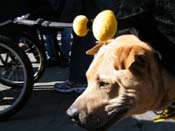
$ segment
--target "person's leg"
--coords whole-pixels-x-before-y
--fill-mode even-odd
[[[47,50],[48,64],[47,62],[48,65],[46,66],[52,66],[57,65],[58,61],[59,61],[58,58],[58,53],[56,51],[57,38],[55,37],[57,37],[57,33],[53,32],[55,33],[45,35],[46,39],[45,42],[46,52]]]
[[[66,81],[62,84],[55,84],[55,90],[61,92],[71,92],[73,91],[82,93],[81,92],[86,88],[87,82],[86,77],[85,75],[88,68],[91,62],[92,62],[93,56],[89,56],[85,54],[86,51],[94,46],[95,42],[95,40],[92,34],[93,33],[89,33],[86,37],[80,37],[76,36],[73,32],[73,37],[72,52],[71,56],[70,71],[69,77],[67,81]]]
[[[71,37],[72,29],[70,28],[64,28],[61,32],[61,44],[62,42],[61,46],[61,50],[63,54],[63,55],[65,58],[69,58],[69,54],[71,49]]]
[[[89,56],[85,53],[86,51],[94,46],[96,39],[95,41],[94,37],[92,33],[89,33],[87,36],[83,37],[79,37],[74,34],[73,36],[74,36],[72,48],[71,61],[70,71],[69,80],[72,81],[79,83],[86,83],[86,78],[85,74],[89,66],[93,59],[93,56]]]

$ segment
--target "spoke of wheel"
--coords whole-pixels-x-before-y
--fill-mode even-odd
[[[9,54],[7,53],[6,57],[4,62],[7,63],[9,58]]]
[[[1,55],[0,56],[0,60],[2,64],[4,64],[3,61],[3,59]]]
[[[32,46],[25,50],[26,53],[31,50],[35,48],[34,44],[33,46]]]
[[[4,55],[5,58],[4,59],[2,55],[0,55],[0,59],[3,65],[5,65],[7,61],[8,57],[7,53],[6,56],[4,53],[5,57]]]

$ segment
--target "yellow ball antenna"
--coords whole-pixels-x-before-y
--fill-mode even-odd
[[[95,38],[99,41],[107,41],[107,40],[112,38],[116,33],[117,31],[117,27],[118,23],[114,13],[110,10],[105,10],[97,14],[97,15],[93,21],[92,26],[92,31]],[[83,15],[76,16],[73,22],[73,29],[75,33],[75,34],[81,37],[86,36],[89,30],[88,27],[88,22],[89,22],[87,17]]]
[[[76,35],[80,36],[81,37],[85,36],[86,34],[87,36],[88,30],[87,26],[88,22],[88,18],[86,16],[82,15],[78,15],[77,18],[76,16],[73,22],[73,29]]]
[[[105,10],[101,12],[95,17],[95,18],[92,25],[92,30],[95,38],[99,41],[105,41],[112,38],[116,33],[117,31],[117,27],[118,23],[116,19],[115,14],[114,15],[113,11],[109,10]]]

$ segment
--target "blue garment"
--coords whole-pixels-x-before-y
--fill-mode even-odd
[[[52,34],[46,35],[45,34],[46,39],[45,42],[47,43],[45,43],[48,59],[51,59],[57,61],[59,56],[58,53],[60,51],[62,52],[63,56],[64,57],[68,58],[69,57],[69,53],[71,49],[71,43],[70,45],[71,40],[71,36],[72,30],[71,28],[64,28],[61,32],[61,45],[59,48],[57,37],[57,32],[53,32]]]
[[[65,58],[69,58],[69,56],[71,48],[71,38],[72,28],[64,28],[61,32],[61,50],[63,54],[63,55]]]
[[[51,59],[56,61],[58,57],[57,50],[56,51],[57,47],[56,44],[58,44],[57,37],[57,32],[51,34],[45,35],[46,40],[45,38],[45,45],[47,53],[48,60],[49,59]]]

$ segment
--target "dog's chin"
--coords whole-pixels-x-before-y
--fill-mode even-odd
[[[128,109],[126,108],[124,109],[123,109],[113,114],[111,118],[107,121],[105,121],[105,122],[101,124],[99,122],[99,125],[94,125],[93,127],[89,127],[85,125],[81,125],[79,122],[79,126],[88,130],[89,131],[104,131],[109,128],[115,123],[118,122],[123,119],[126,115],[128,111]]]

